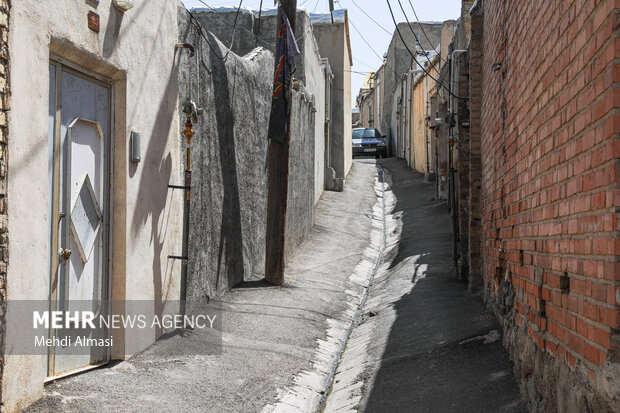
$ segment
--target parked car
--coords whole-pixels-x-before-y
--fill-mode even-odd
[[[387,157],[388,149],[387,140],[385,136],[382,136],[378,130],[374,128],[354,128],[352,138],[353,146],[353,157],[358,156],[364,156]]]

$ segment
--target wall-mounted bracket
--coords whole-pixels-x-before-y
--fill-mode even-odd
[[[189,190],[191,189],[191,185],[186,186],[184,185],[173,185],[169,184],[168,187],[168,188],[177,189],[185,189]]]
[[[170,255],[169,254],[168,259],[182,260],[186,260],[189,258],[185,256],[178,256]]]

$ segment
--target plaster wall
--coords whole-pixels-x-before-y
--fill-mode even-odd
[[[360,107],[361,120],[362,124],[361,127],[367,128],[370,127],[374,127],[375,121],[375,114],[374,107],[376,106],[374,97],[376,89],[372,88],[365,92],[359,103]]]
[[[431,158],[432,150],[428,149],[428,166],[430,170],[427,170],[427,137],[433,136],[433,131],[429,129],[425,117],[428,115],[431,119],[431,123],[435,123],[435,118],[434,114],[430,109],[430,96],[436,91],[436,82],[434,79],[422,72],[417,72],[412,83],[412,99],[411,110],[409,114],[411,125],[411,132],[408,137],[411,143],[412,159],[410,166],[414,170],[425,174],[431,172],[433,163]],[[432,61],[432,66],[427,66],[426,70],[438,78],[436,68],[438,68],[439,61],[437,58]]]
[[[197,27],[189,22],[189,14],[183,7],[179,7],[179,42],[193,44],[197,54],[183,65],[179,74],[180,101],[185,102],[189,97],[187,86],[191,79],[191,98],[202,110],[195,125],[196,133],[192,140],[192,185],[188,287],[188,300],[195,301],[217,296],[244,281],[258,280],[264,278],[265,238],[266,233],[268,128],[271,104],[274,58],[270,51],[261,47],[254,49],[245,56],[239,56],[232,51],[222,60],[227,48],[216,36],[203,28],[206,39],[201,37]],[[285,257],[289,257],[309,232],[314,222],[315,187],[315,169],[316,153],[316,122],[319,114],[313,110],[316,97],[300,82],[294,82],[292,101],[291,137],[289,156],[289,177],[286,224]],[[320,72],[310,72],[308,63],[305,78],[318,88],[321,84]],[[183,160],[177,166],[182,169]]]
[[[384,82],[383,86],[388,93],[392,93],[399,83],[401,75],[408,71],[412,65],[412,57],[400,38],[399,34],[395,31],[388,49],[387,56],[387,63],[389,70],[385,70]],[[414,33],[419,34],[419,40],[424,50],[430,51],[441,43],[441,37],[442,23],[421,23],[426,36],[423,35],[419,23],[411,23],[410,27],[405,23],[399,23],[398,28],[411,52],[415,53],[416,39]],[[392,101],[388,99],[384,99],[382,105],[382,124],[379,128],[383,134],[390,136],[398,134],[396,124],[392,122],[393,116],[392,112],[393,108]],[[417,56],[417,60],[421,63],[426,59],[422,56]],[[426,39],[427,35],[431,42]],[[400,154],[400,149],[396,148]]]
[[[407,116],[402,114],[409,108],[409,95],[408,90],[406,87],[407,81],[404,80],[396,86],[390,100],[391,100],[392,109],[390,112],[391,116],[390,129],[394,132],[390,135],[386,135],[382,132],[384,136],[391,136],[387,139],[389,140],[392,155],[396,153],[397,148],[403,147],[404,156],[408,156],[405,150],[409,145],[403,145],[405,137],[407,133],[408,124],[408,120]],[[405,96],[401,96],[403,89],[406,92]]]
[[[8,299],[47,300],[50,289],[48,229],[50,225],[49,211],[48,132],[49,68],[50,55],[58,56],[107,80],[112,85],[113,109],[112,139],[114,147],[111,163],[112,185],[110,207],[110,259],[111,299],[152,299],[158,301],[178,298],[179,264],[166,259],[167,255],[178,251],[181,244],[181,199],[168,190],[167,184],[179,182],[180,148],[178,144],[177,85],[175,46],[177,39],[176,3],[163,0],[136,3],[136,7],[124,14],[116,10],[109,0],[103,0],[97,5],[91,2],[19,0],[12,5],[10,42],[10,72],[20,75],[12,78],[12,107],[9,113],[11,152],[8,192],[9,229],[12,235],[9,251],[13,264],[7,287]],[[47,362],[45,356],[6,356],[2,394],[3,412],[19,411],[42,394]],[[142,132],[142,163],[132,164],[128,159],[127,144],[130,130]],[[90,10],[100,15],[100,33],[87,28],[87,15]],[[122,337],[115,337],[114,357],[125,357]],[[145,348],[155,337],[148,337]]]
[[[230,47],[234,28],[234,41],[232,45],[232,52],[239,56],[243,56],[251,52],[257,47],[263,47],[275,55],[276,43],[276,27],[278,18],[276,14],[271,11],[262,14],[259,20],[257,11],[242,10],[237,17],[237,25],[234,27],[236,12],[217,12],[204,8],[200,8],[192,11],[204,28],[221,40],[225,46]],[[325,79],[317,44],[313,34],[310,18],[306,12],[299,10],[296,17],[296,37],[300,54],[296,59],[296,70],[294,76],[296,80],[303,82],[304,86],[304,94],[316,109],[325,107]],[[317,203],[324,189],[324,165],[325,137],[324,126],[325,114],[323,110],[317,110],[315,114],[313,142],[315,142],[314,153],[314,199]]]
[[[424,79],[422,78],[414,84],[412,94],[413,96],[411,110],[411,146],[413,154],[413,161],[410,165],[411,168],[417,172],[426,173],[426,160],[424,131],[425,127],[424,114],[425,89],[424,84]]]
[[[351,57],[349,56],[345,23],[326,24],[318,23],[313,25],[314,33],[321,57],[328,58],[335,77],[333,85],[332,108],[332,129],[331,152],[332,167],[338,179],[344,179],[348,173],[352,163],[352,146],[351,137],[352,133],[351,120]]]
[[[326,84],[325,71],[322,64],[318,47],[308,15],[304,13],[298,13],[298,19],[304,22],[297,32],[299,39],[299,34],[303,35],[303,40],[298,42],[303,44],[303,96],[298,104],[305,106],[309,105],[310,114],[303,114],[313,119],[305,126],[313,128],[314,132],[309,138],[314,144],[314,148],[307,153],[314,153],[314,173],[313,177],[314,183],[314,203],[317,203],[324,189],[325,167],[325,118],[326,96]],[[299,132],[307,133],[300,129]]]

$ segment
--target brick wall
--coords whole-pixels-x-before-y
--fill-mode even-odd
[[[481,130],[482,70],[483,24],[484,20],[482,6],[479,4],[471,13],[471,31],[469,61],[470,66],[469,71],[470,80],[469,87],[470,135],[468,158],[469,182],[469,192],[467,201],[470,212],[462,218],[467,220],[468,226],[467,238],[468,249],[469,292],[474,293],[479,293],[482,287],[482,269],[480,251],[481,241],[480,237],[481,229],[480,195],[481,181]]]
[[[617,32],[620,15],[616,0],[552,0],[540,2],[522,1],[480,0],[473,12],[470,64],[471,119],[470,178],[471,183],[470,272],[476,272],[476,155],[480,149],[480,202],[481,222],[479,243],[485,298],[504,324],[506,344],[517,362],[517,369],[532,408],[550,411],[620,411],[619,322],[620,287],[619,188],[620,163],[619,114],[620,93],[614,83],[620,81],[620,67],[616,63],[620,41]]]
[[[7,118],[8,105],[10,93],[9,86],[9,64],[8,39],[10,4],[10,0],[3,0],[0,4],[0,354],[4,354],[4,315],[6,311],[6,279],[8,259],[8,244],[6,198],[7,160],[8,155],[7,148],[8,125]],[[0,398],[2,397],[1,388],[4,359],[0,357]]]
[[[469,171],[470,118],[468,98],[469,92],[469,62],[468,53],[454,53],[454,61],[453,86],[455,93],[460,99],[452,98],[455,114],[455,142],[456,150],[454,151],[455,187],[456,208],[455,208],[457,223],[456,232],[457,248],[456,273],[457,277],[463,280],[467,280],[469,276],[469,269],[468,254],[469,248],[468,239],[469,225]]]

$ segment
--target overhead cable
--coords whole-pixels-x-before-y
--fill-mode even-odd
[[[434,68],[440,78],[450,84],[451,82],[445,79],[441,74],[438,68],[433,65],[427,53],[422,46],[418,38],[418,36],[414,31],[409,21],[406,13],[402,5],[401,0],[397,0],[410,30],[414,36],[418,45],[422,51],[422,53],[426,58],[429,64],[429,69],[430,67]],[[420,28],[422,28],[421,24],[418,23]],[[433,45],[429,40],[429,44]]]
[[[427,35],[418,17],[414,7],[411,0],[408,0],[411,7],[413,11],[415,17],[426,39],[429,43],[431,47],[443,62],[446,63],[446,62],[442,57],[441,59],[441,54],[437,51]]]
[[[357,33],[364,42],[370,49],[389,69],[393,71],[396,77],[400,77],[399,76],[395,69],[386,63],[385,64],[384,58],[379,55],[376,51],[369,43],[361,33],[355,25],[353,21],[349,18],[348,21],[352,26]]]
[[[356,7],[372,21],[385,32],[392,37],[393,33],[389,31],[384,27],[380,24],[374,19],[362,8],[354,1],[356,0],[351,0]]]
[[[446,90],[450,95],[460,100],[467,100],[468,98],[459,97],[450,90],[450,88],[445,85],[440,81],[431,75],[418,61],[414,54],[412,53],[404,39],[398,27],[398,25],[394,16],[392,8],[389,0],[386,0],[389,10],[397,32],[406,49],[414,60],[425,74]]]
[[[225,61],[233,47],[234,43],[236,27],[239,15],[243,0],[240,0],[239,5],[237,9],[234,21],[230,46],[226,52],[224,56],[218,55],[218,54],[211,44],[209,40],[205,35],[199,22],[196,18],[191,12],[192,11],[187,10],[189,14],[194,21],[198,23],[198,27],[200,35],[205,39],[209,47],[215,56],[217,58]],[[215,10],[202,0],[197,0],[201,3],[213,10]]]

